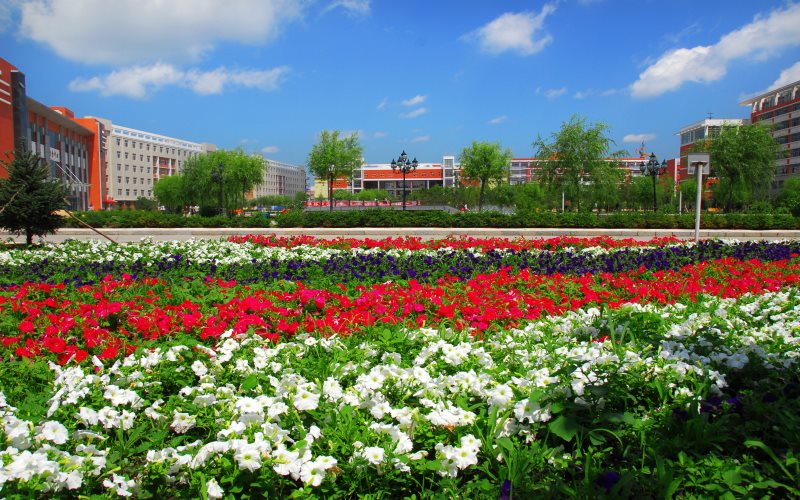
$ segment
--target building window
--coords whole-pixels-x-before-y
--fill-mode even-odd
[[[125,177],[125,183],[129,183],[130,181],[130,177]]]
[[[118,138],[116,138],[116,145],[119,146],[120,144],[120,139]]]
[[[128,140],[125,140],[124,143],[124,147],[128,147]]]
[[[121,176],[117,176],[117,183],[121,183],[120,184],[122,183],[122,178]]]
[[[125,159],[128,159],[129,157],[129,153],[127,152],[125,152]]]
[[[118,151],[115,153],[117,154],[117,158],[121,158],[121,153],[122,152]]]
[[[125,191],[125,195],[128,196],[130,196],[130,189],[126,189]]]
[[[138,194],[138,190],[136,189],[134,189],[134,196],[137,196]]]
[[[117,189],[117,193],[120,197],[122,194],[122,189]]]

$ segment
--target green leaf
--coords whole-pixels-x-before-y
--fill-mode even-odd
[[[251,374],[243,380],[241,387],[243,391],[249,391],[255,388],[258,384],[259,380],[257,374]]]
[[[513,443],[510,438],[506,437],[502,437],[498,439],[497,438],[496,443],[509,453],[513,453],[514,449],[515,448]]]
[[[562,415],[557,419],[549,424],[549,430],[569,443],[572,440],[578,431],[579,427],[574,418],[568,417]]]
[[[742,480],[741,476],[737,468],[732,470],[728,470],[722,473],[722,476],[728,486],[731,487],[734,485],[739,484]]]

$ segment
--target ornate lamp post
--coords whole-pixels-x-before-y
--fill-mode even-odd
[[[333,191],[333,184],[335,177],[336,167],[333,163],[328,166],[328,179],[329,201],[329,211],[332,212],[334,204]]]
[[[397,160],[392,159],[391,167],[394,172],[397,168],[402,174],[403,179],[402,188],[403,189],[402,196],[402,210],[406,210],[406,198],[407,194],[406,187],[406,176],[409,172],[413,172],[418,167],[418,162],[415,157],[412,162],[408,160],[408,156],[404,150],[403,151]]]
[[[657,211],[657,207],[656,184],[658,176],[666,170],[667,166],[666,160],[659,164],[654,153],[651,154],[647,163],[642,162],[638,165],[641,173],[652,177],[653,187],[653,208],[654,212]]]
[[[212,167],[211,176],[212,182],[219,182],[219,196],[218,201],[220,215],[225,215],[223,203],[224,179],[223,177],[224,167],[223,163],[221,161],[216,167]]]

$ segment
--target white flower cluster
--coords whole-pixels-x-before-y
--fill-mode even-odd
[[[84,367],[51,366],[54,390],[45,419],[36,423],[25,420],[0,396],[1,433],[8,447],[0,453],[0,487],[41,485],[41,492],[78,491],[88,482],[121,496],[135,495],[148,478],[159,477],[174,485],[187,485],[195,472],[205,473],[204,489],[209,498],[220,498],[225,494],[219,478],[259,472],[292,479],[300,486],[314,487],[340,477],[348,467],[412,472],[420,461],[436,461],[438,473],[451,478],[501,450],[480,440],[507,437],[533,441],[569,400],[575,407],[602,408],[615,384],[619,392],[633,382],[663,381],[677,405],[697,401],[710,386],[716,392],[725,389],[726,375],[756,365],[776,370],[795,369],[800,341],[800,301],[795,290],[733,300],[715,299],[689,306],[627,305],[616,311],[583,310],[532,322],[522,327],[492,334],[482,342],[465,333],[428,329],[397,331],[390,350],[381,338],[318,338],[301,335],[275,345],[256,336],[223,336],[214,348],[178,345],[139,353],[105,367],[99,359]],[[163,436],[135,458],[139,468],[106,468],[107,457],[120,454],[120,436],[140,436]],[[659,318],[650,331],[635,327],[642,318]],[[494,423],[479,419],[477,409],[484,415],[498,415]],[[167,390],[175,378],[184,381],[178,389]]]
[[[183,260],[198,264],[214,263],[218,265],[242,264],[257,261],[271,260],[284,261],[323,261],[345,254],[364,255],[385,254],[396,258],[413,256],[418,257],[436,257],[440,250],[428,248],[419,250],[368,248],[341,249],[310,245],[299,245],[291,248],[271,247],[250,243],[236,243],[224,240],[153,241],[146,238],[137,243],[113,244],[107,241],[93,240],[83,241],[71,240],[61,244],[49,244],[37,249],[28,250],[0,251],[0,264],[15,265],[33,264],[45,261],[77,264],[102,263],[132,264],[136,262],[153,264],[168,262],[176,255],[180,255]],[[577,248],[563,247],[554,252],[569,251],[594,255],[607,255],[622,249],[598,247]],[[653,248],[652,246],[625,247],[626,252],[643,252]],[[475,247],[469,251],[480,256],[487,248]],[[550,252],[545,250],[530,249],[530,253],[537,254]],[[501,254],[513,253],[510,249],[494,250]],[[694,243],[677,243],[666,246],[692,245]]]

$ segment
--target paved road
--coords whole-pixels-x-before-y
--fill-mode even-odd
[[[571,236],[584,237],[607,236],[614,238],[629,238],[644,240],[665,236],[674,236],[681,239],[690,240],[694,238],[694,230],[626,229],[616,229],[528,228],[524,229],[490,228],[292,228],[288,229],[272,228],[202,228],[147,229],[137,228],[135,229],[99,229],[102,233],[117,242],[137,242],[148,236],[155,240],[217,239],[232,235],[257,234],[287,236],[304,234],[327,239],[340,237],[380,239],[389,237],[408,236],[420,237],[425,240],[465,236],[481,238],[488,237],[515,238],[550,238],[560,236]],[[762,231],[732,230],[704,230],[700,232],[700,239],[714,238],[744,240],[800,239],[800,231],[796,230]],[[88,239],[103,240],[104,237],[88,229],[74,229],[68,228],[46,237],[45,241],[57,243],[70,239]],[[24,237],[18,237],[5,232],[0,232],[0,241],[24,242]]]

